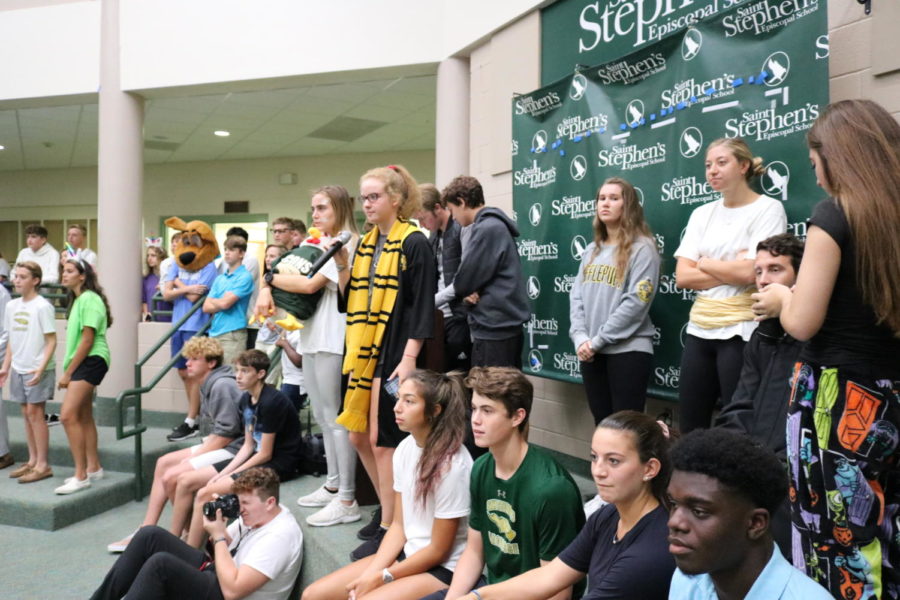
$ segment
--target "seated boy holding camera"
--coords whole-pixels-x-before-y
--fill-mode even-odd
[[[282,482],[296,477],[302,449],[301,430],[297,410],[283,394],[264,382],[271,364],[267,355],[259,350],[249,350],[240,354],[235,361],[235,376],[238,387],[244,392],[239,400],[239,409],[244,435],[243,444],[234,457],[196,471],[197,477],[206,477],[208,482],[196,494],[187,542],[194,547],[200,547],[203,540],[203,524],[202,506],[216,496],[231,493],[234,479],[242,472],[253,467],[262,466],[274,470]]]
[[[287,598],[299,573],[302,559],[302,531],[288,508],[279,503],[279,476],[270,468],[253,468],[242,472],[233,483],[232,489],[239,501],[240,518],[226,527],[226,518],[218,506],[230,503],[224,498],[218,499],[214,519],[203,518],[203,528],[209,536],[212,546],[212,555],[192,547],[162,528],[151,526],[141,527],[91,598],[98,600],[118,600],[127,594],[128,599],[198,598],[229,599]]]

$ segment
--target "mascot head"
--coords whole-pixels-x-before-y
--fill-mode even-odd
[[[175,237],[173,257],[179,266],[189,271],[198,271],[214,260],[219,254],[219,248],[211,228],[207,223],[197,220],[186,223],[178,217],[171,217],[164,222],[171,228],[182,232]]]

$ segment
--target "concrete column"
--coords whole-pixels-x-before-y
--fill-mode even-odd
[[[455,176],[470,173],[469,157],[469,132],[470,72],[468,58],[459,58],[451,57],[439,63],[437,74],[435,183],[439,190],[447,185]]]
[[[98,190],[98,268],[101,284],[105,289],[115,322],[107,332],[112,358],[111,368],[98,391],[99,396],[114,397],[122,390],[133,386],[133,365],[137,359],[141,276],[141,236],[143,165],[143,99],[122,91],[120,80],[119,0],[101,0],[101,37],[99,117]]]

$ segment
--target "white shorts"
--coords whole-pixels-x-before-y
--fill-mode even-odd
[[[197,445],[190,447],[193,455],[188,461],[196,471],[204,467],[213,465],[219,462],[232,459],[235,454],[224,448],[215,450],[199,454],[196,453],[200,449],[201,445]]]

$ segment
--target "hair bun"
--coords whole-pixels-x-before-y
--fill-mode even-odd
[[[758,177],[763,175],[766,170],[764,164],[763,158],[758,156],[754,156],[752,160],[750,171],[752,175]]]

